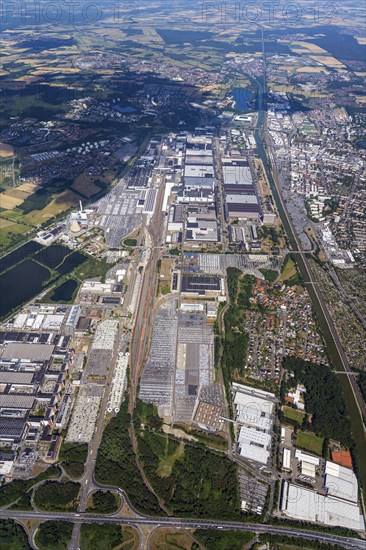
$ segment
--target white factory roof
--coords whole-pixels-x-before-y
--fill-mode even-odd
[[[310,477],[315,478],[316,476],[316,466],[313,464],[303,461],[301,463],[301,474]]]
[[[272,414],[274,407],[274,403],[259,396],[238,392],[235,393],[234,403],[237,407],[242,409],[246,407],[250,410],[256,409],[256,415],[259,415],[263,412],[268,415]]]
[[[242,426],[239,435],[238,442],[240,450],[240,455],[251,460],[265,464],[267,463],[270,455],[271,443],[271,436],[264,432],[246,426]]]
[[[196,311],[196,312],[200,311],[204,311],[204,304],[202,303],[181,303],[180,305],[180,309],[183,311]]]
[[[312,455],[310,455],[298,449],[295,452],[295,457],[300,461],[298,462],[304,461],[315,466],[319,466],[320,461],[319,458]]]
[[[14,323],[14,328],[22,328],[24,325],[27,319],[28,315],[25,313],[21,313],[16,316]]]
[[[64,314],[55,314],[51,315],[46,315],[46,316],[43,323],[43,328],[46,329],[56,329],[60,328],[64,319]],[[38,317],[42,317],[37,315],[36,322]]]
[[[251,173],[249,167],[245,166],[225,165],[227,166],[223,166],[223,179],[225,185],[234,184],[250,185],[253,183]]]
[[[258,204],[258,199],[256,195],[247,195],[231,194],[227,194],[226,197],[226,203],[229,204],[245,204],[243,205],[252,204]]]
[[[283,468],[286,469],[291,469],[291,453],[290,449],[284,448],[283,449],[283,455],[282,460]]]
[[[269,415],[260,408],[254,405],[252,406],[249,405],[247,406],[238,405],[236,411],[236,418],[239,423],[243,423],[252,426],[260,428],[267,431],[271,429],[273,423]],[[267,416],[263,416],[264,413]]]
[[[187,147],[186,152],[186,157],[192,156],[205,157],[211,157],[212,159],[212,152],[211,150],[195,149],[194,149]]]
[[[292,518],[305,521],[317,522],[333,526],[339,526],[359,530],[364,528],[364,524],[363,519],[357,504],[349,502],[329,496],[321,495],[312,490],[301,487],[285,481],[284,483],[281,504],[281,511],[286,515]]]
[[[185,166],[184,175],[186,177],[195,177],[204,178],[208,175],[211,177],[215,176],[214,175],[214,169],[212,165],[187,165]]]
[[[358,498],[358,483],[355,475],[352,470],[331,462],[327,460],[325,471],[325,485],[328,489],[328,494],[340,498],[354,502],[357,502]]]
[[[103,283],[96,281],[92,280],[88,280],[83,283],[82,288],[81,287],[82,292],[88,292],[105,293],[103,292],[110,293],[112,290],[112,284],[110,283]]]
[[[260,397],[264,399],[273,400],[275,399],[275,394],[267,391],[252,387],[253,386],[248,386],[234,382],[232,384],[233,391],[242,393],[251,394],[249,395]],[[265,255],[248,255],[249,259],[255,261],[258,257],[260,261],[265,261],[269,258]]]

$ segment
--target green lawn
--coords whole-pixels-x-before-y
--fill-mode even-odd
[[[322,451],[323,443],[324,439],[315,435],[311,433],[299,431],[297,433],[296,446],[313,453],[322,456]]]
[[[305,415],[304,411],[299,410],[289,407],[284,407],[283,409],[284,417],[295,421],[301,424]]]

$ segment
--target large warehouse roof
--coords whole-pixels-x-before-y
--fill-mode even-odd
[[[347,501],[329,496],[322,495],[314,491],[285,481],[283,487],[281,503],[281,511],[286,515],[292,518],[305,521],[317,522],[333,526],[339,526],[359,530],[364,528],[364,523],[358,505]]]
[[[26,426],[26,420],[22,418],[12,418],[0,417],[0,439],[5,440],[12,440],[17,441],[21,439]]]
[[[238,442],[240,449],[240,455],[246,458],[263,464],[267,464],[270,455],[271,445],[271,435],[258,430],[254,428],[250,428],[246,426],[242,426],[239,435]]]
[[[221,286],[219,277],[209,276],[200,277],[187,275],[183,275],[182,280],[182,285],[181,292],[203,293],[206,291],[220,291]]]
[[[34,376],[34,372],[4,371],[0,371],[0,384],[31,384],[32,380]]]
[[[187,165],[185,166],[184,175],[186,177],[197,177],[204,178],[211,177],[211,179],[214,175],[214,169],[212,165],[205,165],[199,164],[201,165]]]
[[[230,205],[232,204],[236,206],[239,205],[241,206],[258,205],[258,199],[256,195],[249,195],[245,194],[241,195],[233,194],[229,194],[227,195],[226,196],[226,202],[229,206]]]
[[[32,408],[35,399],[34,395],[7,394],[6,394],[0,394],[0,408],[26,409]]]
[[[357,502],[358,496],[358,484],[357,479],[352,470],[331,462],[327,460],[325,471],[325,485],[328,489],[328,494],[354,502]]]
[[[21,360],[24,359],[33,360],[48,361],[51,357],[54,349],[54,345],[50,344],[28,343],[19,343],[9,343],[6,347],[2,355],[3,358],[13,359],[17,359]]]
[[[227,165],[223,167],[223,179],[225,185],[234,184],[241,184],[252,185],[253,183],[252,177],[249,166],[239,166]]]

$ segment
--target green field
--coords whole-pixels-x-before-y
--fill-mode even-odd
[[[283,281],[289,280],[297,275],[296,267],[294,261],[288,256],[283,266],[279,280],[281,282],[285,282]]]
[[[301,424],[305,415],[303,411],[289,407],[283,407],[283,411],[284,417],[297,422]]]
[[[323,443],[324,439],[319,437],[314,434],[306,432],[298,431],[297,433],[296,446],[313,453],[321,456],[322,454]]]

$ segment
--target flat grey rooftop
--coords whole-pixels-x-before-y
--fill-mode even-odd
[[[51,357],[54,349],[54,345],[50,344],[28,343],[20,343],[17,342],[13,343],[8,343],[2,355],[3,358],[12,359],[20,359],[18,360],[26,359],[33,360],[48,361]]]

